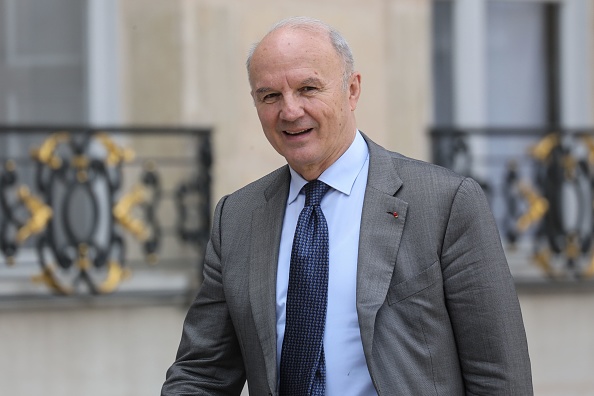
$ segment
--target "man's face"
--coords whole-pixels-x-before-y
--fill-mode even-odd
[[[255,50],[250,65],[250,82],[254,101],[264,133],[275,150],[285,157],[290,166],[308,180],[315,179],[347,150],[354,138],[356,127],[354,113],[360,90],[360,76],[358,72],[351,75],[346,90],[343,85],[343,68],[341,60],[332,45],[326,33],[299,29],[281,28],[265,37]]]

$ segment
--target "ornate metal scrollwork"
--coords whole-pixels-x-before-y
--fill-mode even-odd
[[[536,162],[536,187],[531,187],[528,183],[521,181],[513,165],[509,167],[506,182],[506,201],[512,215],[511,220],[507,222],[505,235],[510,242],[514,243],[519,235],[526,232],[530,228],[535,228],[534,243],[534,262],[549,276],[555,278],[564,278],[568,277],[581,278],[594,276],[594,261],[591,257],[591,236],[594,229],[592,162],[584,158],[583,152],[584,145],[589,148],[589,159],[594,158],[594,144],[588,140],[584,141],[571,136],[562,136],[558,134],[545,135],[529,152]],[[522,214],[518,207],[526,207]]]
[[[505,184],[506,197],[505,198],[509,215],[505,217],[505,234],[507,239],[510,243],[515,244],[520,234],[524,233],[536,223],[540,222],[549,209],[549,203],[546,198],[542,197],[536,190],[527,183],[519,179],[516,162],[512,161],[508,165],[507,174]],[[527,203],[527,207],[524,211],[521,202]]]
[[[12,161],[8,161],[5,165],[5,171],[0,178],[0,206],[5,216],[0,228],[0,249],[5,256],[10,265],[14,265],[14,258],[19,246],[32,236],[43,232],[53,215],[53,210],[39,198],[33,195],[26,186],[17,186],[16,164]],[[15,199],[11,201],[8,196],[10,192],[14,192]],[[23,214],[28,212],[28,216]]]
[[[122,164],[133,159],[134,151],[121,147],[105,133],[90,131],[83,134],[55,133],[48,137],[39,148],[31,152],[36,164],[36,190],[39,195],[33,194],[27,187],[18,185],[15,163],[9,161],[0,176],[0,207],[5,217],[0,226],[0,251],[6,256],[8,263],[13,262],[20,245],[35,235],[37,239],[36,248],[42,271],[36,280],[43,283],[58,293],[73,294],[85,287],[92,293],[112,293],[131,272],[124,266],[126,250],[122,231],[129,232],[142,242],[148,261],[155,262],[160,240],[160,229],[154,214],[160,198],[160,182],[153,163],[146,165],[139,184],[116,201],[122,186]],[[134,216],[133,211],[143,209],[143,216]]]
[[[210,174],[208,171],[212,163],[212,154],[209,138],[204,138],[199,149],[200,155],[199,171],[194,178],[184,183],[180,184],[175,194],[175,198],[178,215],[177,233],[181,240],[192,243],[196,246],[202,245],[209,237],[208,232],[210,227],[201,226],[201,224],[209,224],[210,214],[210,204],[209,200],[210,192]]]

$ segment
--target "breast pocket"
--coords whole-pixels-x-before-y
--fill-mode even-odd
[[[399,302],[426,289],[442,279],[441,267],[439,261],[435,261],[430,267],[416,275],[404,281],[390,287],[388,294],[388,301],[389,305]]]

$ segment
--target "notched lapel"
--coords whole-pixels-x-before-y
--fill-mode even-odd
[[[396,197],[396,193],[402,187],[402,182],[396,171],[393,159],[386,150],[368,140],[368,145],[370,152],[370,166],[362,213],[357,274],[357,308],[362,341],[367,362],[371,361],[375,321],[377,312],[386,300],[406,219],[408,203]]]
[[[289,184],[288,171],[278,177],[265,192],[266,202],[254,211],[252,217],[250,251],[249,292],[252,314],[265,360],[269,385],[271,389],[276,389],[277,378],[276,367],[276,280],[279,246]]]

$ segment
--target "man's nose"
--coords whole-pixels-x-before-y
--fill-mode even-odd
[[[303,116],[304,112],[303,107],[301,101],[297,98],[293,96],[288,95],[283,97],[282,105],[280,114],[280,118],[286,121],[294,121]]]

